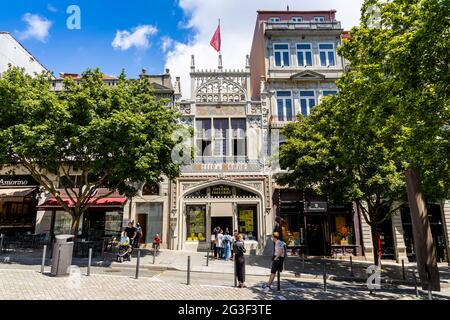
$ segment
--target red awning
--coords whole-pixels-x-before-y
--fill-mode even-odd
[[[97,195],[91,198],[88,202],[88,204],[91,204],[91,207],[120,207],[124,205],[127,200],[127,198],[115,193],[108,197],[97,199],[106,193],[99,191]],[[40,208],[45,209],[48,208],[63,208],[54,197],[50,197],[42,204],[37,207]],[[74,205],[70,198],[65,194],[61,193],[61,198],[68,206],[73,207]]]

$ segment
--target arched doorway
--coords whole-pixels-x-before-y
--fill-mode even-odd
[[[182,249],[193,250],[205,250],[211,247],[211,234],[213,229],[218,226],[225,232],[228,231],[231,235],[236,231],[242,234],[247,243],[255,253],[261,246],[264,241],[264,237],[265,231],[263,227],[264,223],[262,197],[259,191],[255,190],[243,184],[236,182],[219,180],[215,182],[204,184],[188,190],[182,196],[180,206],[183,210],[183,221],[179,237],[182,242]]]

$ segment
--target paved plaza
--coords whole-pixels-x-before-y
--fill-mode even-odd
[[[364,261],[355,261],[353,267],[355,278],[349,278],[349,261],[334,259],[327,259],[327,290],[324,291],[321,259],[308,258],[303,266],[303,260],[298,257],[289,257],[286,264],[286,271],[282,273],[280,292],[274,282],[272,292],[265,293],[261,288],[269,272],[270,258],[261,256],[248,256],[247,261],[247,273],[246,280],[247,288],[241,289],[234,287],[233,270],[233,263],[219,260],[210,260],[206,266],[206,253],[162,251],[156,258],[153,265],[153,256],[150,251],[142,251],[139,278],[135,279],[136,256],[131,262],[121,263],[94,260],[91,275],[87,276],[86,260],[75,258],[71,275],[66,277],[51,277],[50,272],[51,259],[47,259],[44,275],[40,273],[40,265],[38,261],[39,252],[27,253],[4,254],[0,256],[0,300],[153,300],[157,299],[182,300],[307,300],[311,299],[330,300],[413,300],[428,299],[427,292],[420,290],[417,298],[414,286],[409,279],[402,282],[401,266],[394,263],[385,263],[381,290],[375,290],[371,296],[364,280],[364,268],[371,263]],[[448,276],[448,267],[440,266],[442,292],[433,292],[433,299],[450,299],[450,287]],[[187,285],[187,275],[186,268],[187,256],[191,256],[190,285]],[[407,264],[407,268],[412,268],[414,264]]]

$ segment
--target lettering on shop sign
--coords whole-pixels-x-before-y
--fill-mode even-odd
[[[26,175],[13,175],[15,176],[7,175],[0,175],[0,187],[13,187],[34,186],[38,186],[39,184],[33,177]]]
[[[211,196],[231,196],[232,194],[232,188],[228,186],[220,185],[219,186],[215,186],[211,187],[211,193],[210,191]]]
[[[305,211],[311,213],[322,213],[327,212],[327,202],[308,202]]]

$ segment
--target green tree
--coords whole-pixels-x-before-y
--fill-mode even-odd
[[[170,179],[176,177],[179,172],[179,165],[172,161],[171,152],[177,142],[172,138],[172,134],[179,128],[177,121],[178,114],[166,107],[165,102],[157,99],[147,79],[126,80],[124,74],[119,79],[117,86],[109,86],[102,81],[103,74],[97,69],[84,72],[79,83],[68,79],[64,80],[64,90],[58,93],[51,89],[51,75],[45,74],[30,76],[17,68],[11,68],[0,77],[0,166],[12,169],[17,166],[22,166],[45,188],[72,217],[72,233],[76,236],[81,215],[93,204],[117,190],[129,197],[137,193],[136,185],[139,181],[151,183],[161,181],[165,175]],[[58,191],[57,181],[62,184],[73,205],[66,204]],[[101,187],[108,188],[110,192],[101,197],[95,197],[95,191]],[[74,174],[79,177],[76,182],[73,178]]]
[[[368,208],[364,217],[372,227],[389,216],[388,211],[380,214],[371,209],[371,200],[375,207],[390,205],[405,193],[405,173],[412,172],[416,183],[408,183],[408,195],[411,211],[421,211],[419,219],[413,219],[422,236],[415,239],[416,252],[422,283],[427,283],[428,279],[424,275],[425,265],[432,274],[433,288],[439,288],[439,283],[435,256],[425,206],[418,199],[423,199],[422,188],[427,201],[448,198],[450,189],[450,129],[449,91],[450,79],[450,2],[446,0],[396,0],[388,1],[366,0],[361,10],[361,24],[351,30],[350,37],[339,49],[339,53],[348,63],[349,68],[337,83],[340,94],[320,104],[309,119],[302,119],[286,128],[285,133],[290,139],[281,151],[281,162],[293,170],[281,180],[302,187],[314,187],[328,194],[332,198],[363,199]]]

